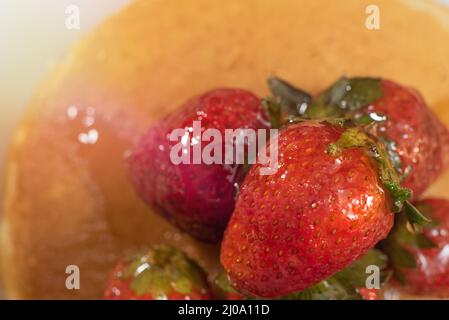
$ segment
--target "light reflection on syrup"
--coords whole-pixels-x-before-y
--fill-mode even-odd
[[[75,106],[71,106],[67,108],[67,115],[70,120],[74,120],[77,117],[78,113],[78,108]]]
[[[79,142],[80,142],[83,144],[96,144],[99,138],[99,134],[97,130],[96,129],[92,129],[85,133],[80,133],[78,137]]]
[[[81,126],[88,131],[83,130],[78,134],[77,138],[80,143],[86,145],[93,145],[97,143],[99,139],[100,135],[98,130],[93,127],[96,121],[95,115],[96,111],[94,107],[89,107],[85,109],[81,109],[74,105],[72,105],[67,108],[66,112],[67,116],[70,121],[77,121],[78,118],[81,122]]]

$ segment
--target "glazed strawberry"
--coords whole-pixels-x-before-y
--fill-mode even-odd
[[[360,257],[387,235],[393,225],[392,200],[398,207],[411,193],[397,185],[398,179],[388,175],[378,164],[388,165],[388,158],[384,149],[356,128],[347,129],[324,122],[301,122],[287,127],[279,132],[278,150],[279,158],[277,172],[272,175],[259,175],[259,163],[253,166],[244,181],[235,209],[225,233],[221,251],[221,262],[228,274],[234,287],[241,293],[265,297],[277,297],[308,288],[344,268]],[[375,143],[367,148],[363,147],[368,140]],[[373,154],[382,154],[384,158],[373,158]],[[398,203],[396,197],[403,198]]]
[[[358,122],[368,121],[372,123],[371,132],[381,139],[386,146],[397,171],[403,178],[402,185],[412,190],[414,199],[418,198],[436,179],[446,166],[448,162],[449,146],[449,132],[430,109],[420,94],[413,89],[408,88],[389,80],[369,78],[355,78],[349,79],[343,78],[338,81],[329,89],[321,95],[316,100],[305,113],[312,118],[330,117],[349,117]]]
[[[396,162],[398,170],[405,178],[402,184],[413,191],[415,198],[419,197],[436,179],[445,167],[448,159],[449,132],[429,108],[422,97],[417,91],[410,89],[388,80],[381,80],[380,84],[382,93],[382,97],[360,112],[367,114],[375,113],[386,116],[386,120],[381,122],[376,128],[376,135],[384,140],[393,157],[399,156]]]
[[[348,267],[332,276],[302,291],[293,293],[278,298],[282,300],[377,300],[381,299],[380,290],[390,278],[391,272],[387,269],[388,265],[388,260],[386,255],[377,249],[372,249],[361,258],[354,262]],[[222,271],[217,278],[215,283],[224,293],[226,300],[240,300],[255,299],[254,297],[250,297],[239,293],[232,287],[226,274]],[[367,284],[367,267],[377,266],[379,271],[377,281],[374,285],[378,285],[380,287],[370,289],[366,288]],[[369,282],[370,288],[373,284]]]
[[[105,299],[112,300],[203,300],[211,299],[211,295],[205,274],[202,269],[186,256],[182,253],[173,248],[166,246],[157,246],[141,255],[129,261],[119,263],[112,273],[105,292]]]
[[[236,186],[243,177],[243,164],[225,164],[224,146],[219,161],[211,164],[206,163],[195,149],[201,146],[201,135],[208,129],[217,129],[224,138],[225,129],[265,128],[267,124],[261,112],[259,99],[253,94],[247,91],[235,89],[217,89],[193,99],[150,129],[133,151],[127,161],[131,179],[140,196],[151,206],[182,229],[198,239],[211,242],[219,242],[235,204]],[[178,128],[178,138],[187,147],[180,152],[186,152],[189,162],[178,163],[173,161],[172,152],[179,141],[170,141],[169,136]],[[195,133],[195,121],[197,124],[199,133]],[[195,153],[200,156],[195,160]]]
[[[418,202],[415,206],[432,219],[432,224],[423,228],[421,233],[412,233],[403,221],[399,221],[396,225],[393,232],[386,243],[385,248],[391,258],[392,264],[395,269],[395,276],[403,285],[406,290],[412,293],[444,297],[449,297],[449,201],[442,199],[429,199]]]

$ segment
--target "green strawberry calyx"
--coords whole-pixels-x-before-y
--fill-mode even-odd
[[[283,118],[282,106],[279,100],[273,97],[269,97],[261,100],[261,107],[265,109],[267,111],[269,119],[270,124],[272,129],[279,129],[284,121]]]
[[[288,114],[296,114],[300,115],[303,114],[312,101],[312,98],[310,94],[300,89],[281,79],[276,77],[268,78],[268,85],[272,93],[274,98],[278,101],[283,110],[282,111]]]
[[[272,128],[277,129],[284,125],[288,121],[290,117],[300,117],[304,116],[304,113],[312,102],[312,96],[306,92],[277,77],[272,77],[267,80],[272,96],[262,99],[261,104],[262,108],[267,110],[271,125]]]
[[[342,77],[335,83],[321,94],[317,98],[307,109],[305,114],[308,118],[315,119],[319,119],[331,117],[343,117],[349,113],[356,111],[362,107],[366,106],[382,97],[381,83],[381,79],[375,78],[350,78]]]
[[[172,247],[165,245],[155,246],[144,254],[139,255],[128,262],[119,278],[130,281],[130,286],[137,296],[141,296],[146,294],[150,294],[156,299],[166,299],[170,293],[178,293],[188,295],[194,291],[206,290],[205,279],[205,275],[200,267],[183,253]]]
[[[368,115],[354,114],[354,112],[363,107],[368,105],[382,97],[381,83],[381,79],[377,78],[352,78],[342,77],[322,93],[313,101],[310,94],[277,77],[272,77],[267,80],[273,98],[278,102],[282,109],[282,112],[292,116],[297,116],[309,119],[344,118],[349,114],[360,121],[380,120],[383,116],[374,114]]]
[[[413,269],[418,267],[416,258],[410,250],[410,248],[421,249],[427,249],[436,248],[437,246],[423,231],[421,227],[419,229],[413,226],[407,215],[397,215],[396,217],[394,226],[387,239],[383,240],[379,245],[379,248],[389,256],[389,262],[394,273],[395,278],[403,285],[407,283],[406,278],[403,272],[404,269]],[[431,223],[426,224],[430,227],[437,225],[438,221],[432,216],[432,208],[419,204],[411,210],[418,210],[421,214],[424,213],[427,218],[426,219],[432,218]]]

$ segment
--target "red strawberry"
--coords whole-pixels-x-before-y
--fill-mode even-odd
[[[361,299],[366,300],[381,300],[380,288],[390,279],[391,272],[387,270],[387,255],[376,249],[372,249],[365,255],[351,264],[350,266],[342,270],[330,277],[302,291],[289,294],[278,298],[282,300],[357,300]],[[243,295],[239,293],[232,287],[226,274],[223,271],[217,278],[215,283],[224,293],[226,300],[241,300],[254,299],[256,298]],[[370,289],[366,288],[367,275],[366,271],[369,266],[377,266],[379,269],[379,289]]]
[[[441,199],[427,199],[417,203],[416,206],[429,217],[432,218],[432,224],[423,228],[422,233],[411,233],[404,223],[397,223],[394,230],[387,243],[386,248],[391,258],[392,263],[396,270],[395,276],[401,281],[405,289],[411,293],[445,297],[449,297],[449,201]]]
[[[119,263],[112,273],[105,294],[105,299],[112,300],[203,300],[211,299],[211,295],[205,274],[202,269],[182,253],[173,248],[166,246],[157,246],[150,250],[145,254],[139,256],[132,260]]]
[[[403,178],[402,185],[412,190],[414,199],[418,198],[436,179],[447,164],[449,159],[449,132],[429,108],[420,94],[416,91],[388,80],[367,78],[355,78],[349,79],[343,78],[322,94],[306,113],[313,118],[344,116],[348,116],[357,121],[363,121],[367,120],[378,123],[372,127],[372,132],[384,142],[390,154],[390,157],[398,172]]]
[[[189,150],[192,163],[193,147],[200,138],[192,136],[193,121],[201,121],[201,134],[207,129],[218,129],[224,138],[224,129],[264,128],[266,124],[260,111],[260,101],[256,96],[247,91],[235,89],[217,89],[189,101],[178,110],[150,129],[133,151],[128,160],[129,173],[136,190],[146,202],[182,229],[198,239],[217,243],[220,239],[235,205],[236,184],[242,180],[242,165],[209,164],[174,164],[170,158],[170,152],[176,142],[169,141],[168,136],[174,129],[184,130],[185,136],[192,138]]]
[[[375,161],[363,146],[362,140],[368,137],[356,129],[345,130],[341,127],[319,122],[303,122],[289,126],[279,132],[278,155],[279,153],[278,170],[274,175],[259,175],[260,164],[253,166],[244,181],[235,209],[225,233],[221,251],[221,261],[235,288],[242,293],[265,297],[275,297],[302,290],[328,277],[347,266],[369,250],[380,240],[386,237],[393,223],[390,195],[383,186],[389,183],[390,189],[401,194],[405,191],[392,182],[387,182],[384,173],[379,175],[379,163],[388,164],[385,148],[382,153],[384,157]],[[374,151],[376,147],[371,145],[370,150]]]
[[[429,108],[420,94],[416,91],[387,80],[382,80],[380,84],[382,92],[382,97],[361,111],[366,114],[373,113],[387,115],[387,120],[380,123],[376,130],[376,135],[383,138],[390,147],[391,153],[399,156],[398,168],[405,178],[402,184],[413,191],[415,198],[419,197],[436,179],[446,165],[448,159],[447,154],[449,143],[449,132]]]

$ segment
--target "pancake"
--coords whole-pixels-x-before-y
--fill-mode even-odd
[[[101,299],[108,274],[117,260],[151,244],[170,243],[186,251],[213,275],[218,268],[217,247],[201,244],[181,233],[152,211],[135,194],[124,171],[123,156],[149,126],[192,96],[215,87],[238,87],[251,90],[263,97],[268,94],[265,78],[275,74],[313,93],[318,92],[342,75],[381,76],[418,88],[442,118],[449,124],[449,40],[449,10],[431,2],[379,0],[375,2],[380,8],[380,30],[368,30],[365,26],[365,8],[371,1],[295,0],[229,0],[220,2],[207,0],[158,0],[137,1],[106,21],[74,47],[65,61],[55,68],[37,89],[26,114],[15,134],[6,166],[4,214],[1,233],[2,275],[6,297],[20,299]],[[68,290],[65,286],[67,265],[79,265],[81,278],[81,290]],[[449,173],[429,190],[434,195],[449,197]]]

